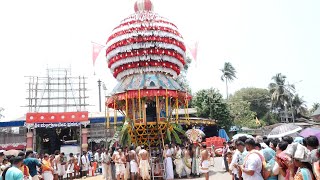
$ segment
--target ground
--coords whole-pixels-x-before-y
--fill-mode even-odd
[[[226,171],[222,169],[222,160],[224,160],[220,157],[216,157],[218,158],[215,158],[215,166],[213,167],[211,167],[210,175],[209,179],[211,180],[215,179],[219,180],[223,179],[224,180],[231,180],[231,176],[230,174],[225,172]],[[86,178],[86,180],[97,180],[102,179],[102,176],[100,174],[99,176],[91,177]],[[201,176],[200,178],[191,178],[193,179],[200,180],[204,180],[204,177]],[[186,179],[179,179],[182,180],[188,180]]]

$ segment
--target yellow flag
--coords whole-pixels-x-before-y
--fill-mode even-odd
[[[258,118],[256,116],[256,124],[262,125],[261,124]]]

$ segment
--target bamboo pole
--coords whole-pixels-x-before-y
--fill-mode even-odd
[[[165,99],[166,97],[165,102],[166,100],[165,104],[166,102],[166,115],[168,118],[169,109],[168,96],[168,91],[166,88],[166,95]]]
[[[178,123],[178,116],[179,118],[178,109],[179,104],[178,101],[178,94],[177,92],[176,103],[176,123]]]
[[[116,105],[116,101],[114,98],[114,128],[116,131],[117,123],[117,114]]]
[[[142,119],[141,110],[141,99],[140,88],[138,91],[139,105],[139,119],[141,120]]]

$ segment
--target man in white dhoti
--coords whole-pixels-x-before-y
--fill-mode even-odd
[[[124,179],[125,168],[126,160],[126,159],[123,153],[121,148],[117,148],[119,149],[115,152],[114,153],[112,158],[115,163],[116,172],[117,180]]]
[[[174,178],[173,166],[172,157],[172,152],[168,144],[166,144],[165,147],[165,149],[163,153],[163,157],[165,158],[165,164],[166,178],[164,179],[169,180],[173,180]]]
[[[66,162],[67,161],[65,157],[63,152],[62,151],[59,155],[59,157],[58,155],[56,159],[57,169],[58,179],[63,179],[63,175],[64,176],[66,172],[65,168]]]
[[[42,165],[43,179],[46,180],[53,180],[53,169],[50,161],[49,156],[50,155],[46,154],[45,153],[44,158],[42,161]]]
[[[103,148],[101,155],[102,171],[103,176],[105,180],[110,180],[112,179],[111,168],[111,161],[110,152],[109,154],[108,149],[104,150]]]
[[[184,165],[182,157],[182,151],[180,147],[181,146],[177,146],[176,148],[175,157],[174,163],[176,168],[176,172],[179,177],[180,178],[181,178],[182,172],[184,168]]]
[[[136,153],[134,149],[134,146],[131,146],[130,149],[129,154],[130,166],[131,180],[135,180],[135,177],[138,173],[138,163],[137,165],[138,160],[136,159],[138,159]]]
[[[86,177],[88,173],[89,169],[90,163],[87,152],[84,151],[82,156],[81,157],[81,164],[82,170],[81,168],[82,173],[82,177]]]
[[[192,158],[191,157],[192,150],[191,146],[187,147],[189,146],[186,146],[183,152],[183,162],[184,164],[183,168],[185,171],[187,175],[187,178],[189,178],[191,173]]]
[[[67,170],[66,172],[69,178],[72,179],[73,179],[74,168],[74,164],[75,160],[73,153],[70,153],[69,155],[69,159],[67,165]]]
[[[205,180],[209,180],[209,168],[210,164],[209,159],[209,153],[207,149],[206,150],[206,145],[204,144],[202,145],[201,156],[200,171],[202,173],[205,175]]]
[[[141,150],[139,152],[140,161],[139,164],[140,175],[143,180],[147,180],[150,179],[150,175],[149,172],[150,168],[149,161],[149,156],[148,152],[144,149],[144,146],[141,146]]]

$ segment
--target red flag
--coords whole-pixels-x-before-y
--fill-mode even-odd
[[[104,47],[105,46],[92,42],[93,48],[93,52],[92,57],[93,61],[93,65],[95,65],[95,62],[100,52]]]
[[[189,46],[189,48],[190,52],[193,57],[194,58],[192,59],[196,61],[197,57],[198,43],[198,41],[196,41],[196,42]]]

